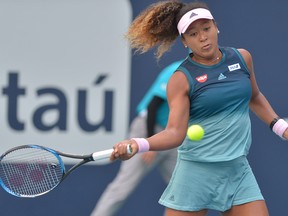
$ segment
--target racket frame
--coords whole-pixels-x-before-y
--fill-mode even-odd
[[[55,156],[58,161],[62,171],[62,175],[60,180],[59,180],[57,184],[56,184],[48,190],[38,194],[32,195],[26,195],[13,192],[13,191],[4,184],[1,178],[0,179],[0,184],[5,191],[17,197],[33,198],[47,193],[54,189],[55,188],[69,175],[77,168],[82,165],[92,161],[95,161],[104,159],[109,158],[111,154],[113,151],[113,149],[110,149],[102,151],[95,152],[91,154],[83,155],[78,155],[74,154],[66,153],[43,146],[32,144],[30,145],[23,145],[15,147],[10,149],[0,156],[0,162],[1,164],[3,158],[8,154],[14,151],[27,148],[41,149],[42,150],[47,151]],[[61,156],[63,157],[75,159],[82,159],[82,160],[74,165],[68,170],[66,170],[66,168]]]

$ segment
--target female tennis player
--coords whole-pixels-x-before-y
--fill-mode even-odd
[[[170,111],[168,123],[164,130],[146,139],[142,138],[134,138],[116,143],[110,160],[120,159],[124,160],[128,159],[138,152],[150,151],[160,151],[178,147],[178,160],[170,182],[159,201],[162,205],[166,206],[166,216],[205,216],[210,208],[217,211],[226,216],[269,216],[265,202],[253,173],[247,160],[247,156],[251,143],[251,126],[249,114],[249,108],[280,137],[288,139],[288,123],[280,119],[264,96],[258,88],[253,68],[252,56],[247,50],[218,46],[218,29],[215,21],[210,11],[205,3],[195,2],[187,4],[176,1],[161,1],[150,6],[135,19],[128,30],[127,37],[132,47],[141,52],[145,52],[157,46],[157,54],[158,59],[168,50],[178,36],[180,36],[184,46],[193,51],[172,76],[167,86],[167,95]],[[204,128],[205,134],[202,140],[197,141],[189,140],[186,135],[187,127],[194,124],[199,124]],[[134,151],[131,155],[125,153],[128,143]]]

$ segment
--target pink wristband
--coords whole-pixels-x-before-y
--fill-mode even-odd
[[[136,142],[138,146],[138,153],[145,152],[149,151],[150,147],[149,142],[148,143],[147,139],[143,138],[132,138],[132,140],[136,141]]]
[[[283,137],[283,135],[285,131],[288,127],[288,123],[284,120],[283,119],[279,119],[274,125],[272,129],[274,133],[281,137]]]

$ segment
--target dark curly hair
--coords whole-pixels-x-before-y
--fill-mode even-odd
[[[189,11],[198,8],[202,8],[209,9],[206,3],[197,1],[189,3],[183,3],[177,0],[170,0],[166,1],[160,1],[151,5],[139,14],[134,20],[130,26],[126,35],[125,35],[129,42],[131,46],[131,48],[137,50],[135,52],[144,53],[148,51],[153,47],[157,47],[157,50],[155,54],[157,59],[160,59],[163,54],[169,50],[174,43],[176,39],[179,34],[177,29],[177,25],[182,16]]]

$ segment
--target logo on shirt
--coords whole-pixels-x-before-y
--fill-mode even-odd
[[[222,80],[228,78],[222,73],[220,73],[219,77],[218,75],[218,80]]]
[[[207,74],[204,74],[204,75],[197,77],[196,78],[197,81],[201,83],[202,83],[206,82],[208,77]]]
[[[171,195],[169,199],[171,201],[175,201],[175,199],[174,195]]]
[[[240,69],[241,69],[240,65],[238,62],[237,64],[229,65],[228,67],[230,72],[233,71]]]

